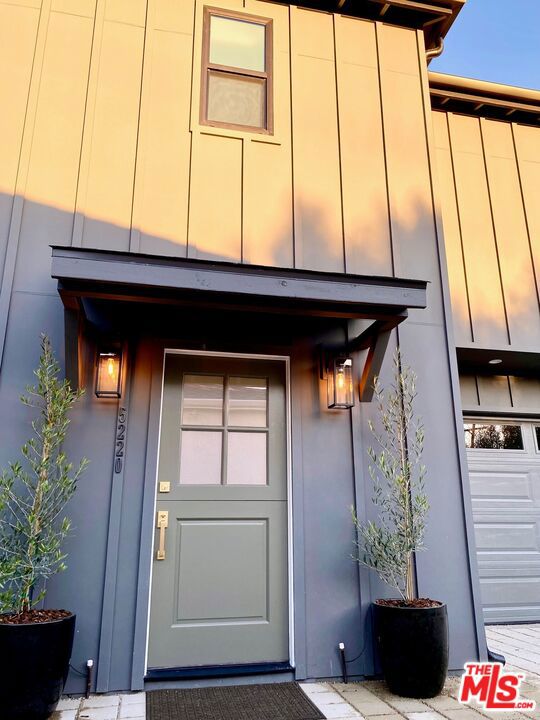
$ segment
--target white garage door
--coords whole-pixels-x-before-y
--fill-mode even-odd
[[[540,423],[478,419],[465,421],[465,430],[482,598],[486,622],[514,622],[519,621],[540,622]]]

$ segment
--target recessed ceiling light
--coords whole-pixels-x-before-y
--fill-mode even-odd
[[[489,364],[495,365],[500,364],[502,363],[502,359],[498,358],[494,358],[490,360],[489,359]]]

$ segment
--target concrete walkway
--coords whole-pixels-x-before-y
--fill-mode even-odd
[[[508,669],[524,672],[528,679],[522,684],[521,693],[524,698],[536,700],[538,709],[533,712],[507,713],[488,713],[477,707],[461,705],[457,699],[460,677],[449,677],[442,694],[434,699],[420,700],[401,698],[390,693],[382,682],[370,681],[359,683],[301,683],[301,687],[328,720],[484,720],[489,717],[498,720],[540,720],[540,625],[509,625],[505,626],[491,626],[486,629],[490,649],[506,656]],[[145,720],[145,693],[120,695],[95,695],[88,699],[63,698],[52,720]]]

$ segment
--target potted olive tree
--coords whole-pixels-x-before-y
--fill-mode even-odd
[[[425,518],[429,507],[424,485],[426,472],[422,462],[424,431],[421,421],[415,414],[416,376],[410,368],[402,367],[399,350],[394,356],[394,379],[387,391],[382,387],[378,378],[375,382],[375,395],[380,423],[377,430],[372,422],[370,428],[375,440],[375,448],[369,447],[370,473],[374,487],[373,501],[378,510],[377,522],[361,522],[353,511],[353,518],[357,531],[357,560],[377,573],[380,578],[397,592],[398,598],[376,600],[373,606],[374,626],[383,674],[391,691],[402,696],[420,698],[434,697],[442,691],[448,668],[448,634],[446,605],[440,601],[416,596],[414,554],[424,549]]]
[[[68,413],[82,393],[72,391],[66,380],[60,380],[60,370],[47,337],[42,335],[40,361],[36,371],[37,385],[28,388],[22,402],[36,411],[32,424],[33,435],[22,447],[20,460],[10,464],[0,476],[0,717],[9,720],[46,720],[54,711],[67,678],[75,628],[75,615],[65,610],[41,609],[47,581],[56,573],[65,569],[65,555],[62,549],[63,542],[70,529],[70,522],[63,514],[64,507],[75,491],[78,480],[86,465],[84,460],[74,469],[62,450],[69,424]]]

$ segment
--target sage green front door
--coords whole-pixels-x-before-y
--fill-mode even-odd
[[[148,668],[167,668],[288,662],[287,484],[285,367],[281,361],[166,354],[160,442],[149,636]]]

